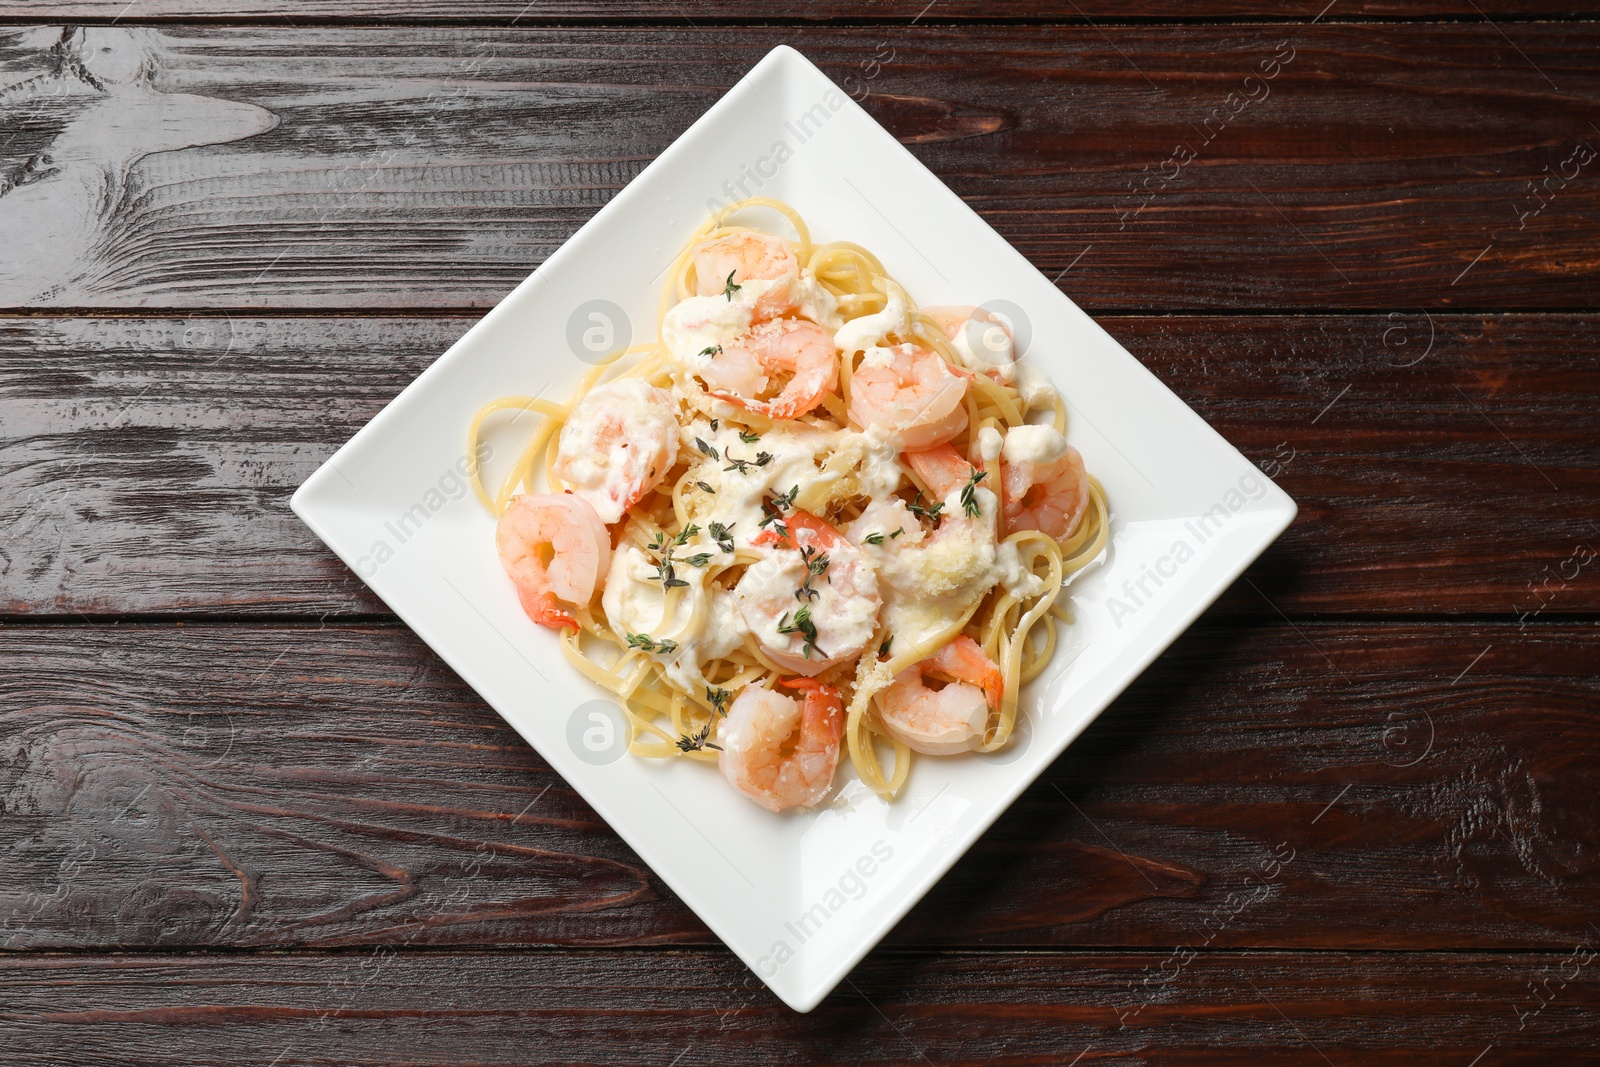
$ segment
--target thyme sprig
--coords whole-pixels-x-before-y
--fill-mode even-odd
[[[966,517],[978,517],[980,513],[980,508],[975,498],[975,489],[978,483],[987,476],[987,471],[979,471],[975,467],[968,483],[961,489],[960,502]]]
[[[800,633],[804,639],[802,649],[804,657],[810,659],[812,651],[818,651],[816,627],[811,617],[809,605],[804,605],[796,612],[793,623],[788,623],[788,612],[780,618],[777,630],[780,634]]]
[[[640,634],[628,633],[626,637],[629,648],[635,648],[648,652],[670,655],[677,650],[677,643],[669,639],[657,640],[647,634]]]
[[[884,544],[886,539],[891,540],[899,537],[905,532],[903,526],[890,533],[886,534],[880,531],[867,535],[863,539],[864,543],[880,546]]]
[[[752,466],[759,467],[764,467],[772,462],[773,456],[769,453],[763,451],[758,453],[754,460],[740,460],[725,452],[723,458],[729,461],[729,465],[723,468],[724,471],[737,471],[742,474],[747,474]]]
[[[674,559],[674,549],[682,546],[701,531],[698,525],[692,523],[670,539],[659,530],[647,547],[658,556],[655,566],[654,579],[662,582],[664,589],[686,587],[690,584],[676,576],[675,562],[684,562],[696,567],[704,566],[711,556],[705,552],[680,561]]]
[[[733,282],[733,278],[736,272],[737,268],[730,271],[725,281],[725,287],[723,293],[731,304],[733,293],[740,290],[742,286]]]
[[[796,592],[796,598],[802,600],[814,599],[819,593],[811,584],[814,578],[822,576],[827,570],[831,562],[827,553],[821,553],[812,546],[802,546],[799,551],[808,570],[802,585]]]
[[[926,519],[937,522],[945,505],[941,500],[930,505],[925,505],[921,503],[923,495],[920,489],[913,500],[907,506],[913,515],[921,519]]]
[[[680,735],[676,742],[678,749],[685,753],[710,749],[721,751],[721,747],[709,740],[709,735],[712,723],[708,721],[701,729],[693,734]]]
[[[764,528],[770,525],[780,538],[787,539],[790,535],[789,527],[782,520],[783,515],[794,506],[794,502],[800,488],[796,484],[788,493],[769,496],[762,501],[761,506],[764,517],[758,525]]]
[[[715,713],[725,717],[727,713],[727,705],[733,695],[729,690],[706,685],[706,698],[711,704]]]

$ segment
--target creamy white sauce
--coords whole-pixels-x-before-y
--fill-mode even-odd
[[[1037,425],[1024,425],[1011,428],[1006,435],[1001,455],[1007,464],[1026,463],[1041,467],[1058,459],[1066,452],[1067,443],[1064,437],[1051,426]]]
[[[1015,375],[1014,383],[1018,390],[1026,408],[1031,408],[1049,404],[1053,401],[1055,394],[1054,388],[1047,378],[1035,367],[1024,362],[1014,363]]]
[[[979,430],[977,443],[980,455],[986,467],[990,466],[1001,454],[1003,443],[1002,435],[993,426],[985,426]]]
[[[601,601],[610,625],[625,645],[629,634],[645,634],[658,641],[671,640],[682,646],[699,640],[700,632],[694,626],[695,604],[706,599],[705,570],[675,561],[674,571],[676,577],[691,584],[668,591],[656,577],[656,558],[630,543],[625,543],[616,550],[605,583]],[[676,560],[706,549],[701,547],[686,546],[673,552]]]
[[[967,368],[982,373],[994,372],[1002,381],[1009,382],[1013,380],[1016,368],[1012,339],[1008,331],[1000,324],[981,320],[975,321],[970,317],[960,325],[950,343]],[[974,335],[981,341],[979,350],[974,350],[971,343]]]
[[[846,537],[863,549],[878,566],[906,548],[922,543],[926,535],[919,521],[898,497],[875,500],[863,509],[861,513],[846,529]],[[865,538],[880,534],[884,537],[881,544],[868,543]]]
[[[841,433],[794,422],[762,433],[757,441],[746,444],[739,436],[741,427],[722,421],[714,432],[706,419],[695,419],[681,430],[681,454],[699,460],[690,467],[689,482],[704,482],[714,490],[710,495],[696,485],[685,490],[685,497],[692,519],[704,527],[713,519],[729,526],[736,545],[747,546],[760,531],[763,501],[770,496],[785,495],[798,485],[802,491],[796,499],[799,506],[805,507],[807,493],[822,493],[837,476],[819,471],[819,455],[835,448]],[[718,453],[715,460],[700,450],[696,440],[703,441]],[[749,463],[744,471],[726,469],[734,458]],[[772,457],[765,466],[754,465],[763,451]]]
[[[1044,591],[1046,584],[1044,579],[1023,567],[1018,550],[1014,544],[1002,543],[997,547],[996,563],[1000,573],[1000,582],[1011,594],[1019,599],[1028,599]]]
[[[701,665],[710,660],[725,657],[741,646],[748,631],[737,607],[737,600],[730,589],[716,594],[713,598],[707,626],[696,647],[696,654]]]
[[[727,558],[715,544],[700,536],[674,549],[674,576],[690,584],[667,591],[657,576],[656,557],[628,542],[616,550],[601,599],[609,624],[625,645],[630,634],[646,634],[657,642],[671,640],[678,646],[670,653],[647,653],[663,663],[665,671],[673,681],[692,692],[707,684],[703,674],[704,663],[726,655],[742,643],[745,630],[727,592],[718,593],[708,584],[708,569],[685,562],[688,558],[707,552],[714,563]]]
[[[902,354],[911,355],[911,345],[907,344],[891,346],[883,346],[874,344],[864,350],[860,366],[878,368],[892,365],[897,355]]]
[[[836,331],[842,324],[837,298],[817,280],[813,271],[807,268],[802,270],[795,288],[799,314],[831,331]]]
[[[1003,573],[996,563],[995,524],[998,498],[990,491],[979,486],[972,494],[980,515],[968,518],[962,509],[959,488],[947,496],[942,521],[937,529],[925,533],[919,525],[906,525],[906,534],[882,546],[864,546],[864,551],[877,567],[884,604],[884,621],[901,649],[919,643],[961,616],[999,581]],[[888,525],[892,533],[903,517],[914,518],[897,499],[868,509],[851,527],[851,536],[871,534],[878,525]]]
[[[868,427],[864,432],[849,434],[850,441],[861,449],[861,456],[858,469],[861,492],[876,501],[889,497],[898,490],[904,478],[904,474],[899,464],[895,442],[879,428]]]
[[[638,378],[620,379],[595,388],[576,405],[559,433],[557,475],[571,486],[573,492],[588,501],[606,524],[618,523],[622,514],[621,502],[650,477],[660,475],[675,462],[676,450],[673,444],[678,426],[674,405],[662,402],[671,395]],[[617,432],[618,424],[627,428],[625,432]]]
[[[836,331],[834,339],[836,347],[846,353],[863,350],[881,341],[890,334],[904,336],[909,333],[908,307],[904,292],[897,285],[889,284],[885,308],[871,315],[861,316],[846,323]]]

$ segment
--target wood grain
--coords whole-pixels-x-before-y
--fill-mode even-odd
[[[1594,626],[1309,624],[1204,627],[1182,638],[1060,758],[892,934],[891,944],[926,946],[1193,946],[1197,948],[1566,948],[1600,901],[1599,663]],[[0,949],[248,947],[710,943],[711,935],[547,765],[406,630],[396,627],[0,627],[0,856]]]
[[[395,308],[487,307],[527,274],[775,44],[793,43],[864,99],[869,110],[1027,256],[1088,308],[1562,308],[1594,304],[1600,184],[1574,154],[1595,148],[1600,26],[1538,22],[1504,32],[1487,25],[1152,26],[541,29],[92,27],[75,35],[37,27],[0,34],[0,107],[14,132],[0,159],[0,234],[25,251],[0,266],[0,306]],[[147,128],[160,112],[165,137],[123,143],[105,132]],[[233,115],[227,131],[192,119],[199,114]]]
[[[1463,1067],[1479,1055],[1488,1067],[1591,1063],[1600,1032],[1600,981],[1596,977],[1592,931],[1584,948],[1527,956],[1354,954],[1202,955],[1173,977],[1166,953],[873,954],[811,1015],[801,1016],[780,1005],[727,953],[374,953],[336,956],[26,957],[0,960],[7,996],[0,1017],[16,1067],[70,1063],[237,1065],[244,1045],[251,1062],[291,1067],[331,1064],[694,1064],[757,1063],[1062,1065],[1081,1055],[1080,1064],[1231,1065],[1246,1062],[1272,1067],[1357,1063],[1385,1067]],[[1535,1015],[1529,985],[1548,981],[1552,996]],[[1157,992],[1141,1012],[1137,1008],[1153,975]]]
[[[1442,1067],[1600,1063],[1600,858],[1600,581],[1590,563],[1600,535],[1600,378],[1594,373],[1600,161],[1600,26],[1568,0],[1316,0],[1286,7],[1255,0],[839,3],[374,0],[16,0],[0,14],[0,340],[0,1030],[5,1065],[638,1063],[1367,1064]],[[576,794],[291,516],[291,490],[688,126],[766,51],[797,45],[1302,506],[1300,520],[1240,584],[1074,743],[812,1016],[782,1007]],[[1293,50],[1269,83],[1257,65]]]
[[[1600,549],[1591,502],[1600,492],[1600,383],[1591,370],[1595,316],[1452,316],[1412,313],[1389,316],[1131,316],[1106,321],[1111,333],[1300,502],[1302,516],[1264,560],[1222,607],[1225,612],[1501,612],[1532,619],[1600,608],[1600,580],[1582,559]],[[311,614],[384,611],[383,606],[287,509],[292,490],[468,327],[470,319],[260,318],[242,315],[187,318],[0,318],[0,612],[46,614],[160,612]]]
[[[423,0],[381,4],[371,0],[302,0],[141,0],[130,10],[126,0],[12,0],[4,13],[9,18],[39,21],[116,20],[118,24],[177,20],[195,22],[218,20],[297,25],[319,21],[379,23],[440,21],[529,26],[575,22],[651,22],[693,27],[710,22],[770,23],[839,20],[907,25],[951,21],[1068,22],[1140,20],[1179,22],[1194,19],[1245,18],[1305,22],[1371,17],[1389,19],[1514,19],[1588,16],[1589,10],[1565,0],[1401,0],[1314,0],[1288,5],[1255,0],[1205,0],[1204,4],[1169,0],[1134,0],[1125,4],[1103,0],[1032,0],[1025,4],[1002,5],[984,0],[869,0],[827,0],[799,5],[769,0],[693,0],[671,5],[601,0]]]

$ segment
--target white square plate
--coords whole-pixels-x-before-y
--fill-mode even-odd
[[[293,497],[292,508],[409,625],[534,747],[785,1002],[802,1012],[813,1008],[1070,742],[1247,567],[1293,519],[1297,507],[798,52],[778,47],[307,481]],[[1076,618],[1049,669],[1023,692],[1024,728],[1011,748],[991,756],[919,760],[902,799],[885,805],[842,766],[835,802],[812,813],[777,817],[737,797],[713,768],[691,762],[626,758],[609,703],[562,659],[554,635],[526,619],[494,553],[493,522],[460,480],[468,421],[483,402],[503,394],[566,396],[587,369],[585,345],[653,331],[661,273],[683,240],[711,210],[748,193],[785,199],[803,214],[818,240],[848,239],[874,250],[920,304],[1012,302],[1027,320],[1025,357],[1055,381],[1069,403],[1069,437],[1106,488],[1114,519],[1110,555],[1068,587]],[[591,316],[601,300],[620,306],[607,322]]]

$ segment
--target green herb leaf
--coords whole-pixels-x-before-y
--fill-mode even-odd
[[[747,444],[751,444],[760,440],[760,434],[748,430],[744,431],[740,431],[739,436],[742,442]]]
[[[923,493],[918,491],[913,501],[906,505],[912,514],[919,518],[937,521],[945,505],[941,501],[926,506],[921,503]]]
[[[698,450],[705,455],[715,460],[719,458],[719,453],[714,447],[707,443],[702,439],[697,437],[694,442]]]
[[[676,651],[677,643],[671,640],[664,640],[658,641],[647,634],[639,634],[627,633],[626,638],[629,647],[649,652],[669,655]]]
[[[720,746],[709,741],[711,723],[709,722],[693,735],[681,735],[676,742],[678,748],[685,753],[707,749],[721,750]]]
[[[742,287],[732,281],[737,268],[734,270],[730,270],[725,283],[724,294],[730,303],[732,298],[733,293],[739,291]]]
[[[781,617],[777,629],[780,634],[799,633],[803,636],[803,654],[808,660],[816,649],[817,631],[810,614],[809,605],[801,607],[795,614],[793,624],[789,623],[787,612]]]
[[[975,498],[975,489],[978,483],[987,476],[987,472],[974,469],[969,482],[962,488],[960,500],[964,513],[969,517],[978,517],[980,513],[980,508]]]

